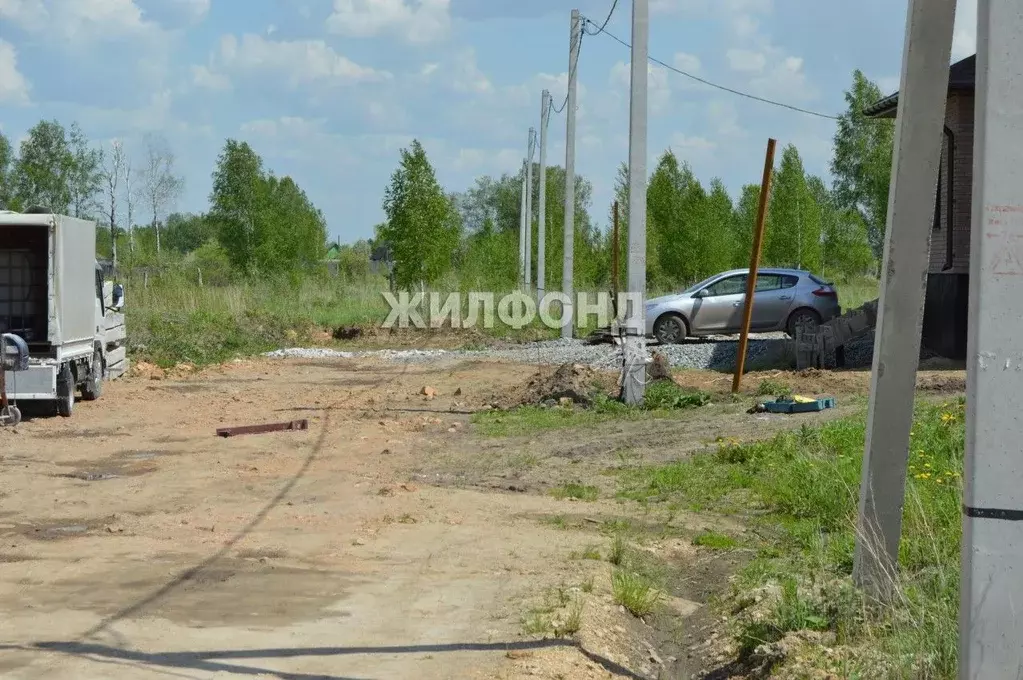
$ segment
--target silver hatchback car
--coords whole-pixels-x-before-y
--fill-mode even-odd
[[[749,269],[741,269],[717,274],[679,293],[650,299],[646,303],[646,333],[664,344],[680,343],[688,336],[702,336],[740,333]],[[807,271],[791,269],[763,268],[758,271],[751,321],[751,332],[785,331],[794,337],[797,324],[812,328],[841,314],[837,292],[833,285]]]

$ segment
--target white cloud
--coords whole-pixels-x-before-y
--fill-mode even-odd
[[[769,13],[774,9],[772,0],[651,0],[650,5],[651,14],[720,14],[726,16],[738,13]]]
[[[47,2],[40,0],[0,0],[0,18],[8,20],[26,32],[60,38],[78,43],[104,41],[129,37],[154,37],[163,32],[159,26],[145,18],[141,10],[133,0],[54,0]]]
[[[723,137],[737,138],[744,137],[746,133],[739,124],[739,118],[737,109],[732,101],[717,100],[709,102],[706,112],[707,120],[714,128],[717,134]]]
[[[192,75],[207,86],[211,84],[223,85],[224,73],[237,73],[254,74],[262,78],[282,78],[292,87],[314,83],[344,85],[387,80],[393,77],[390,73],[362,66],[339,54],[321,40],[274,41],[255,34],[245,34],[240,39],[232,35],[222,36],[219,51],[212,57],[210,67],[199,67]]]
[[[742,72],[759,73],[763,72],[767,62],[766,56],[762,53],[744,49],[729,49],[726,53],[726,58],[730,67],[734,70]]]
[[[676,131],[670,138],[670,148],[686,152],[685,157],[691,157],[691,155],[713,150],[717,147],[716,143],[702,136],[691,136]]]
[[[450,0],[334,0],[332,13],[327,20],[326,25],[329,32],[348,37],[364,38],[375,37],[387,34],[397,36],[410,43],[430,43],[447,37],[451,27]]]
[[[977,0],[958,0],[957,4],[952,49],[952,62],[958,61],[975,53],[976,51],[978,10],[977,5]]]
[[[0,18],[13,24],[24,30],[33,31],[39,30],[45,26],[49,17],[49,13],[41,0],[0,0]]]
[[[671,99],[671,88],[669,78],[669,73],[665,68],[652,64],[648,64],[648,106],[650,115],[657,115],[667,110]],[[627,99],[631,86],[631,62],[619,61],[612,67],[609,78],[609,84]]]
[[[192,21],[201,21],[208,15],[211,5],[211,0],[171,0],[169,1],[181,7]]]
[[[14,46],[0,38],[0,103],[9,104],[27,104],[29,100],[29,83],[17,68],[17,54]]]
[[[231,86],[230,81],[225,75],[212,71],[209,67],[202,65],[192,66],[193,83],[200,88],[217,91],[229,90]]]
[[[701,60],[697,56],[682,52],[678,52],[674,55],[673,62],[673,66],[678,69],[693,74],[698,74],[702,67]]]
[[[731,24],[734,42],[744,46],[730,49],[726,52],[726,59],[733,70],[747,75],[749,79],[744,87],[752,94],[775,100],[794,102],[804,102],[817,96],[816,90],[811,86],[804,70],[803,58],[791,54],[784,48],[773,43],[770,37],[763,33],[756,18],[746,12],[732,17]]]

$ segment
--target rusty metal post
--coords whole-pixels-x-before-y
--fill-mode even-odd
[[[732,392],[736,393],[740,390],[741,378],[743,373],[748,344],[748,338],[751,321],[754,294],[762,246],[773,168],[776,140],[771,137],[768,141],[759,200],[757,219],[754,232],[749,272],[746,290],[742,324],[735,372],[732,385]]]
[[[612,274],[612,303],[615,320],[618,314],[618,294],[620,290],[620,259],[619,202],[616,200],[613,205],[613,216],[611,264]]]

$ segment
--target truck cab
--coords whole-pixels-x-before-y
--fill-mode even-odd
[[[31,210],[25,213],[0,211],[0,358],[4,375],[2,397],[13,404],[20,400],[49,401],[60,416],[71,416],[77,390],[85,401],[100,398],[104,380],[120,376],[127,370],[122,288],[105,281],[95,255],[96,227],[92,221],[53,214],[44,210]]]

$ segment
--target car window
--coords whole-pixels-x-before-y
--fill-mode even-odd
[[[782,288],[782,277],[778,275],[767,275],[757,275],[756,292],[760,292],[778,290]]]
[[[781,288],[784,289],[795,287],[798,283],[800,277],[793,275],[783,275]]]
[[[715,296],[737,294],[745,293],[747,282],[747,274],[728,277],[717,282],[706,289],[709,296]]]

